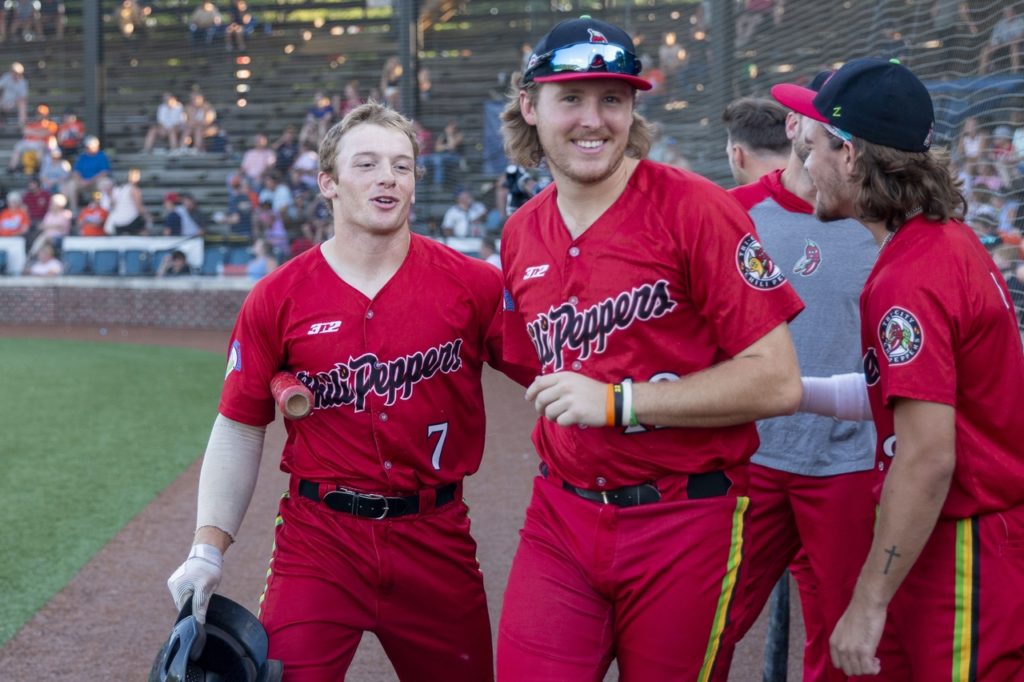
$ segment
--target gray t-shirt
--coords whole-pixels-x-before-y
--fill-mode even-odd
[[[802,375],[820,377],[861,371],[859,296],[876,259],[878,248],[871,234],[860,224],[851,220],[822,223],[810,212],[810,205],[783,188],[777,171],[761,179],[757,185],[763,189],[764,197],[748,209],[765,249],[805,303],[806,308],[790,325]],[[875,431],[872,422],[841,421],[828,417],[800,413],[790,416],[762,420],[757,423],[761,444],[751,461],[769,468],[808,476],[826,476],[871,469],[874,463]]]

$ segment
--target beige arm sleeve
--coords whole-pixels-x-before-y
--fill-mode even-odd
[[[235,538],[252,497],[258,475],[266,427],[253,427],[227,418],[218,413],[213,426],[201,470],[198,491],[197,516],[197,529],[207,526],[215,527]]]

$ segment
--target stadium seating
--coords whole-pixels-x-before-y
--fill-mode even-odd
[[[86,251],[66,250],[61,255],[64,266],[64,274],[69,275],[84,275],[89,273],[89,255]]]

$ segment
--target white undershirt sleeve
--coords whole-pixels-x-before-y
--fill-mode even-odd
[[[197,519],[196,527],[213,526],[225,532],[234,539],[238,532],[254,491],[259,470],[266,427],[255,427],[237,422],[218,414],[213,425],[201,470],[198,490]]]
[[[850,373],[828,377],[801,377],[803,393],[798,411],[834,417],[841,420],[860,421],[867,421],[872,419],[865,378],[862,373]]]

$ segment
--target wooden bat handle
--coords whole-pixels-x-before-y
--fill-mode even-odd
[[[313,397],[309,389],[305,386],[292,374],[288,372],[282,371],[274,375],[271,381],[271,390],[274,398],[283,415],[287,418],[295,420],[304,418],[312,411]]]

